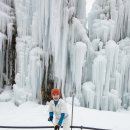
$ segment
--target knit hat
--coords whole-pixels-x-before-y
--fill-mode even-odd
[[[51,95],[53,96],[55,94],[60,95],[60,89],[56,88],[53,88],[51,91]]]

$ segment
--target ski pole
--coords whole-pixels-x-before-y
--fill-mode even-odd
[[[71,122],[71,127],[73,124],[73,112],[74,100],[74,93],[73,91],[72,100],[72,109]],[[72,130],[72,126],[71,129]]]

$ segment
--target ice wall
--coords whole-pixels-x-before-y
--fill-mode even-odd
[[[4,62],[3,58],[5,55],[3,52],[4,49],[5,51],[5,46],[4,45],[7,39],[7,36],[4,34],[0,32],[0,60],[1,58],[0,63],[1,63],[0,72],[0,88],[4,87],[3,86],[3,74]]]
[[[129,20],[130,18],[130,11],[129,7],[130,5],[130,1],[128,0],[95,0],[95,2],[93,5],[92,10],[89,14],[88,23],[89,31],[91,40],[96,38],[100,38],[104,43],[109,40],[115,40],[116,42],[122,39],[123,39],[128,36],[129,38],[130,34],[129,30],[130,24]]]
[[[105,82],[106,67],[107,62],[106,58],[101,55],[97,56],[94,60],[93,66],[92,71],[93,69],[92,77],[92,81],[95,85],[96,90],[95,88],[96,96],[95,94],[96,101],[95,99],[96,109],[100,109],[101,103],[102,105],[101,99],[103,95],[103,89]]]
[[[122,105],[126,108],[128,108],[130,105],[130,92],[129,90],[130,86],[129,82],[130,84],[130,70],[129,72],[130,68],[130,54],[129,50],[130,46],[130,37],[129,39],[128,37],[124,39],[119,42],[120,53],[119,58],[120,56],[120,63],[119,61],[120,65],[119,67],[120,79],[120,84],[118,90],[119,88],[119,94],[121,98],[122,96]]]
[[[85,58],[90,47],[90,42],[86,34],[85,25],[85,6],[86,0],[80,0],[82,1],[74,0],[30,0],[26,1],[22,0],[15,0],[15,4],[17,24],[17,28],[18,36],[17,45],[16,49],[18,54],[17,57],[16,83],[14,86],[15,99],[16,103],[20,103],[23,101],[30,100],[37,101],[37,100],[41,101],[41,98],[39,98],[42,86],[47,90],[47,84],[49,80],[53,80],[56,87],[61,88],[63,97],[69,96],[73,92],[72,88],[76,88],[77,92],[76,96],[81,95],[82,68],[84,66]],[[26,94],[20,94],[20,91],[26,91]],[[24,98],[24,100],[21,99]]]
[[[74,91],[75,92],[75,96],[79,101],[81,106],[103,110],[117,111],[121,106],[128,108],[130,104],[130,89],[129,82],[130,84],[129,70],[130,66],[129,55],[129,26],[129,7],[128,9],[129,1],[127,0],[96,0],[88,17],[88,29],[89,39],[85,29],[85,6],[86,0],[27,0],[15,0],[15,4],[17,24],[17,32],[18,32],[16,49],[17,53],[16,64],[16,76],[15,78],[16,84],[13,85],[15,98],[15,103],[19,104],[29,100],[41,102],[41,89],[44,88],[45,92],[48,88],[48,80],[54,81],[54,87],[60,88],[62,93],[63,98],[70,97]]]
[[[128,60],[129,54],[128,47],[129,49],[129,40],[130,38],[128,29],[129,27],[129,16],[130,10],[129,12],[128,6],[130,5],[130,1],[128,0],[95,0],[95,2],[93,5],[91,12],[89,14],[88,18],[88,22],[89,36],[92,41],[92,46],[94,50],[95,58],[93,59],[92,70],[92,80],[90,80],[95,87],[95,89],[94,90],[91,84],[88,90],[88,83],[86,86],[86,90],[84,84],[83,87],[84,91],[88,92],[88,91],[92,92],[89,94],[95,95],[95,99],[90,102],[92,103],[94,102],[93,108],[106,110],[117,111],[122,105],[124,108],[128,108],[130,103],[129,96],[129,71],[130,63],[129,65],[130,60]],[[89,105],[90,99],[84,97],[85,103],[87,103],[86,107],[90,107]],[[104,57],[105,62],[101,62],[102,57]],[[101,70],[103,72],[100,72],[100,68]]]
[[[14,33],[14,25],[15,19],[13,5],[13,1],[11,0],[0,0],[0,63],[1,61],[0,66],[1,66],[0,69],[0,88],[4,88],[4,85],[11,85],[13,80],[13,74],[12,74],[14,70],[13,65],[14,58],[12,58],[13,56],[13,54],[15,54],[12,45],[13,47],[15,43],[12,44],[12,40]]]
[[[39,47],[34,46],[31,38],[26,36],[26,37],[17,38],[16,51],[17,51],[16,68],[17,68],[16,73],[15,80],[16,84],[13,85],[14,94],[15,98],[15,103],[18,104],[24,102],[28,100],[36,101],[36,100],[40,101],[41,99],[40,95],[41,97],[40,91],[41,93],[41,87],[43,76],[44,69],[43,64],[44,66],[43,56],[43,52],[41,48]],[[30,44],[31,42],[32,44]]]

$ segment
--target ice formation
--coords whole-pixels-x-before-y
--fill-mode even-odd
[[[90,47],[90,42],[87,36],[84,28],[85,16],[85,5],[86,1],[84,0],[79,1],[75,0],[69,0],[71,1],[63,0],[59,0],[57,3],[57,0],[47,1],[49,0],[38,0],[40,1],[33,0],[33,3],[31,0],[25,1],[21,0],[19,1],[15,1],[16,17],[17,21],[17,25],[18,39],[22,41],[22,45],[17,39],[17,45],[16,50],[18,54],[17,58],[16,83],[13,88],[18,88],[19,87],[23,88],[23,91],[26,91],[26,87],[31,88],[31,93],[30,93],[32,100],[36,101],[38,96],[40,95],[41,87],[45,86],[47,89],[47,80],[54,80],[55,87],[60,87],[62,91],[62,96],[65,97],[70,95],[74,86],[81,95],[82,66],[83,67],[88,48]],[[16,101],[20,102],[20,95],[17,89],[13,89],[16,96]],[[39,68],[36,67],[36,62],[35,57],[38,63]],[[39,48],[41,52],[38,58],[37,56],[39,52]],[[26,38],[27,35],[31,40],[27,40]],[[78,74],[80,74],[80,79],[78,79]],[[28,97],[27,93],[25,96],[24,98]],[[38,79],[36,81],[35,75]],[[42,84],[43,80],[46,81]],[[82,12],[80,9],[82,6]],[[68,84],[70,87],[68,90]],[[75,58],[77,59],[75,62]],[[70,77],[67,76],[70,75]]]
[[[100,109],[100,107],[102,103],[101,104],[101,99],[103,95],[104,86],[105,82],[106,68],[107,61],[106,58],[100,55],[98,56],[96,56],[98,57],[94,59],[94,62],[92,68],[93,66],[92,71],[93,69],[92,76],[92,81],[95,85],[95,87],[96,89],[95,88],[96,94],[96,109]]]
[[[129,80],[129,61],[128,59],[129,55],[129,51],[125,48],[129,48],[129,38],[129,33],[128,29],[130,25],[129,24],[130,12],[128,6],[130,5],[130,1],[128,0],[95,0],[91,12],[89,13],[88,20],[89,36],[92,41],[92,45],[95,51],[96,57],[98,57],[101,55],[106,57],[103,58],[105,58],[107,62],[103,63],[104,66],[106,64],[104,71],[105,82],[104,82],[103,86],[99,85],[100,86],[95,88],[97,89],[102,88],[99,92],[100,93],[100,98],[95,99],[95,107],[97,107],[97,109],[101,109],[114,111],[118,110],[123,105],[126,109],[129,105],[129,84],[128,86]],[[99,69],[94,70],[94,67],[93,70],[93,74],[94,76],[98,74]],[[102,77],[103,71],[101,74],[100,72],[100,77],[103,81],[104,78]],[[98,93],[98,92],[95,92],[96,97],[97,97]],[[97,83],[92,82],[95,84],[95,87]],[[95,78],[97,82],[98,78]],[[94,61],[97,59],[95,57]],[[103,66],[102,69],[103,70]]]
[[[13,75],[13,71],[14,73],[13,69],[14,61],[15,59],[13,57],[15,53],[14,53],[13,49],[12,49],[15,43],[12,44],[12,41],[14,33],[14,25],[15,21],[14,10],[12,6],[13,2],[12,0],[0,0],[0,60],[1,64],[0,71],[0,88],[5,88],[3,87],[6,83],[6,85],[10,84],[10,86],[12,81]]]
[[[85,28],[86,16],[86,0],[14,0],[14,3],[16,15],[17,30],[16,45],[16,56],[15,83],[13,86],[15,104],[19,104],[29,100],[36,101],[42,103],[42,98],[41,89],[44,88],[45,92],[48,88],[48,81],[54,81],[54,87],[57,87],[61,89],[62,97],[65,98],[72,96],[72,93],[75,93],[75,98],[80,102],[79,104],[86,107],[104,110],[116,111],[122,107],[127,108],[130,106],[130,58],[130,7],[129,9],[130,1],[128,0],[95,0],[92,8],[88,16],[88,34]],[[0,9],[0,33],[0,49],[2,49],[2,45],[5,44],[5,40],[8,41],[8,45],[11,45],[12,41],[12,36],[14,31],[13,24],[15,22],[15,18],[12,12],[12,4],[11,0],[0,0],[0,5],[4,5]],[[0,68],[0,75],[2,75],[3,68]]]
[[[17,43],[16,47],[17,53],[17,60],[16,64],[17,68],[16,73],[17,71],[15,79],[16,83],[14,86],[14,93],[16,100],[16,102],[14,103],[18,104],[22,102],[20,101],[33,100],[31,101],[36,101],[36,99],[40,101],[41,97],[40,98],[41,94],[40,93],[42,82],[44,69],[43,71],[43,52],[41,48],[35,46],[34,47],[32,43],[31,45],[29,44],[33,42],[32,41],[30,37],[24,37],[20,38],[17,38]]]
[[[92,10],[89,14],[88,21],[89,39],[84,27],[85,17],[85,13],[80,13],[85,11],[85,0],[80,1],[74,0],[66,1],[68,0],[54,0],[50,1],[46,0],[32,1],[30,0],[26,1],[20,0],[19,2],[16,0],[15,3],[18,36],[17,45],[17,51],[18,55],[17,58],[16,83],[14,87],[15,98],[16,102],[20,102],[28,100],[41,101],[40,89],[44,86],[46,90],[48,80],[54,80],[54,87],[58,87],[61,88],[63,98],[70,97],[74,91],[75,93],[75,97],[79,100],[81,105],[86,107],[107,110],[117,111],[121,106],[121,105],[127,108],[129,105],[129,71],[127,71],[129,67],[129,61],[128,59],[129,55],[125,45],[125,40],[118,42],[121,39],[129,36],[129,31],[124,33],[124,29],[129,28],[129,11],[128,7],[129,1],[117,0],[119,1],[96,0],[93,5]],[[125,23],[121,23],[124,17]],[[124,8],[125,13],[120,11]],[[121,14],[123,17],[119,17]]]
[[[87,82],[82,85],[83,95],[84,102],[84,106],[90,108],[94,108],[95,106],[95,85],[91,82]]]
[[[130,25],[129,18],[130,20],[130,11],[129,7],[130,5],[130,1],[128,0],[95,0],[95,3],[93,4],[92,11],[89,13],[88,24],[90,36],[91,39],[98,38],[99,38],[104,42],[105,42],[109,40],[115,40],[116,42],[120,40],[126,38],[124,37],[129,37],[130,35],[129,29]]]

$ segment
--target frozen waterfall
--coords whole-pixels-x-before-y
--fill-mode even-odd
[[[100,54],[101,55],[105,58],[107,62],[104,62],[104,67],[102,67],[102,72],[104,69],[104,75],[102,78],[103,72],[101,73],[100,73],[99,77],[94,79],[97,81],[100,76],[100,83],[105,77],[105,81],[103,85],[99,85],[99,87],[97,87],[96,83],[92,82],[95,84],[95,96],[96,94],[95,107],[92,108],[94,108],[114,111],[118,110],[121,106],[123,106],[128,109],[130,100],[129,97],[129,84],[128,86],[129,80],[129,61],[128,59],[129,55],[129,51],[125,48],[129,48],[129,32],[128,30],[130,22],[128,22],[130,18],[130,12],[128,7],[130,4],[129,0],[95,0],[95,1],[89,14],[88,18],[88,22],[89,36],[92,41],[92,45],[95,51],[96,58],[97,56],[98,58]],[[94,77],[100,69],[98,67],[95,71],[93,67],[93,73]],[[101,89],[99,88],[103,88],[97,92],[96,89]],[[95,61],[97,58],[93,60],[95,64]],[[98,97],[97,99],[98,92],[100,96],[98,96],[99,98]],[[95,65],[98,66],[98,64]],[[93,66],[94,68],[94,63]],[[106,63],[106,68],[105,66]]]
[[[17,103],[21,103],[22,101],[31,100],[35,101],[40,100],[41,93],[40,92],[43,86],[47,90],[49,80],[53,80],[55,85],[54,87],[58,87],[61,88],[63,97],[70,96],[73,87],[76,87],[77,93],[78,98],[81,93],[82,72],[82,68],[85,62],[85,58],[87,55],[87,51],[91,47],[90,42],[86,34],[85,25],[85,10],[86,0],[76,1],[78,0],[69,0],[71,1],[63,0],[43,0],[35,1],[37,0],[30,1],[32,0],[24,1],[22,0],[18,1],[16,0],[15,3],[17,26],[18,35],[16,48],[17,56],[16,67],[17,65],[16,74],[16,83],[14,86],[15,99]],[[26,90],[26,94],[20,95],[19,90],[25,92]],[[35,52],[34,54],[31,52]]]
[[[130,21],[130,0],[95,0],[91,10],[86,20],[86,0],[13,0],[5,0],[0,0],[0,59],[2,60],[6,56],[6,64],[10,55],[10,47],[14,38],[15,27],[13,28],[15,20],[13,5],[15,8],[17,29],[16,44],[16,58],[14,57],[15,61],[15,84],[13,84],[14,100],[15,104],[20,104],[29,100],[40,103],[44,100],[43,94],[47,93],[52,87],[57,87],[61,89],[62,97],[66,99],[71,97],[73,92],[75,92],[75,98],[81,106],[102,110],[116,111],[122,107],[126,108],[130,107]],[[1,60],[0,77],[0,82],[1,84],[4,76],[6,80],[13,74],[12,68],[9,68],[14,62],[11,62],[11,65],[4,67],[5,61]],[[6,72],[3,77],[3,71],[6,67]],[[54,86],[49,86],[51,81]],[[88,27],[86,27],[86,21],[87,23]],[[6,41],[8,45],[6,48]]]
[[[15,63],[14,65],[15,59],[15,50],[14,52],[15,44],[14,36],[15,34],[15,18],[13,4],[13,0],[0,0],[0,67],[0,92],[3,91],[4,85],[12,86],[11,85],[13,84],[14,80],[13,80],[15,75],[14,74],[14,69]]]

